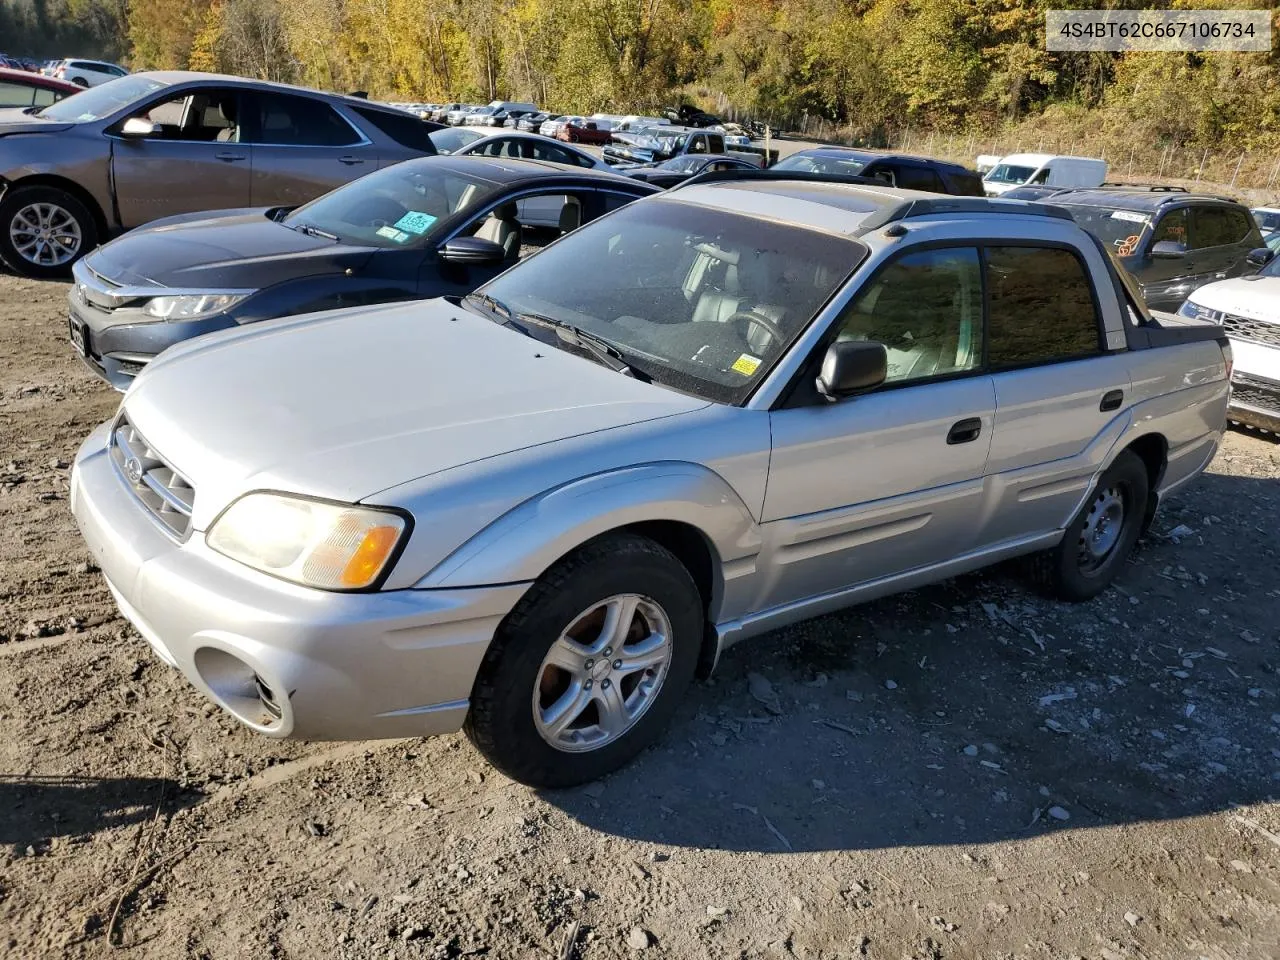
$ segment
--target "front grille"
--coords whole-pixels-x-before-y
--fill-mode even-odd
[[[1280,346],[1280,324],[1266,322],[1250,318],[1223,313],[1221,321],[1229,337],[1252,342],[1275,346]]]
[[[1237,373],[1232,379],[1232,405],[1244,405],[1280,414],[1280,383]]]
[[[195,492],[191,483],[164,460],[146,441],[122,413],[115,426],[109,444],[109,454],[119,476],[148,511],[175,537],[183,540],[189,532]]]

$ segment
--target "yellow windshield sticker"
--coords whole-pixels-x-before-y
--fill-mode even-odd
[[[744,353],[733,363],[731,369],[746,376],[750,376],[754,374],[761,364],[761,360],[753,356]]]

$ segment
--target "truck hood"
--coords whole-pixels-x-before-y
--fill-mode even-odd
[[[104,278],[119,285],[156,285],[186,289],[258,289],[290,279],[336,273],[361,266],[374,251],[369,247],[344,244],[304,234],[269,219],[265,208],[184,215],[159,221],[128,233],[98,249],[87,258],[85,265]]]
[[[201,531],[238,495],[254,489],[272,489],[350,502],[376,497],[379,491],[435,473],[520,449],[704,408],[707,402],[639,381],[506,328],[441,299],[289,318],[199,338],[169,350],[140,375],[124,398],[123,410],[150,445],[196,488],[192,526]]]
[[[1199,288],[1190,295],[1192,302],[1207,309],[1280,324],[1280,277],[1262,276],[1251,276],[1220,281]]]

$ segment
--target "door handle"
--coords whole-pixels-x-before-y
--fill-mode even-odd
[[[982,422],[980,418],[967,418],[957,422],[951,427],[947,437],[947,445],[953,445],[970,442],[977,439],[981,432]]]
[[[1099,410],[1105,412],[1119,409],[1123,401],[1124,395],[1123,390],[1117,389],[1109,391],[1103,395],[1099,405]]]
[[[226,152],[215,154],[215,158],[224,162],[234,162],[246,159],[245,155]]]
[[[347,166],[363,164],[366,161],[362,158],[348,155],[338,158],[339,162]]]

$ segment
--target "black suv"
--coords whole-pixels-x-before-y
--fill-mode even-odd
[[[857,176],[900,188],[963,196],[986,196],[979,174],[960,165],[934,159],[894,154],[879,154],[853,148],[835,147],[818,147],[797,152],[779,161],[771,169],[841,176]]]
[[[1233,200],[1162,187],[1106,187],[1062,191],[1040,201],[1065,207],[1082,227],[1097,237],[1137,281],[1150,308],[1175,312],[1192,291],[1211,282],[1254,273],[1272,257],[1247,207]]]

